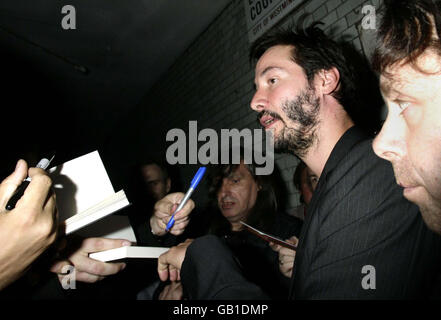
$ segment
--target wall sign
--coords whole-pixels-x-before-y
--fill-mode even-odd
[[[278,22],[296,7],[304,1],[302,0],[244,0],[244,4],[247,23],[248,35],[250,44]]]

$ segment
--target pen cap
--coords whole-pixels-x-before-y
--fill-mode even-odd
[[[194,189],[196,188],[203,176],[206,170],[206,167],[202,167],[200,168],[199,168],[196,174],[191,182],[191,186],[190,187]]]

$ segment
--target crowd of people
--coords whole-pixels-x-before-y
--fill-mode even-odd
[[[429,0],[398,1],[385,0],[372,66],[378,73],[381,92],[388,109],[388,115],[375,139],[359,127],[354,114],[367,107],[358,98],[359,84],[353,64],[339,44],[326,35],[316,24],[291,30],[275,29],[258,39],[251,47],[250,58],[255,64],[255,93],[250,104],[263,128],[273,132],[275,151],[297,157],[300,162],[293,179],[301,197],[301,207],[291,212],[282,212],[272,176],[256,175],[256,164],[242,160],[239,164],[218,165],[209,168],[209,206],[199,209],[191,199],[176,215],[174,225],[167,233],[166,224],[185,194],[173,191],[173,182],[164,163],[157,161],[144,162],[134,170],[134,190],[138,191],[128,214],[139,245],[172,247],[152,265],[142,267],[152,271],[145,278],[131,277],[137,271],[124,263],[105,263],[88,258],[91,252],[128,245],[127,241],[101,238],[69,239],[59,232],[56,202],[50,179],[42,169],[28,167],[24,160],[18,161],[15,171],[0,184],[0,202],[2,209],[26,176],[33,179],[14,209],[0,213],[0,236],[4,245],[0,251],[0,294],[5,292],[42,260],[53,287],[59,288],[66,274],[66,266],[75,267],[77,281],[96,286],[107,283],[106,290],[118,283],[138,282],[132,286],[123,286],[136,299],[397,299],[430,298],[437,288],[441,267],[441,83],[441,3]],[[295,250],[278,243],[264,240],[246,230],[242,222],[280,238],[296,246]],[[362,282],[366,265],[375,270],[375,286],[365,287]]]

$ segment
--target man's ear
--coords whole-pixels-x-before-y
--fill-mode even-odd
[[[317,85],[321,90],[322,93],[327,95],[331,94],[336,91],[339,85],[340,81],[340,74],[337,68],[333,67],[327,70],[321,70],[317,75]]]
[[[166,190],[167,194],[170,192],[171,188],[171,179],[169,178],[167,178],[166,185]]]

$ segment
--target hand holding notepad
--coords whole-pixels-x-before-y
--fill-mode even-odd
[[[60,221],[64,224],[66,236],[72,233],[85,237],[97,237],[128,240],[133,243],[137,241],[127,216],[113,214],[130,204],[123,190],[115,192],[98,152],[95,151],[67,162],[49,170],[56,195]],[[130,246],[92,253],[88,256],[95,259],[103,261],[111,261],[126,258],[157,258],[163,251],[156,248]]]

